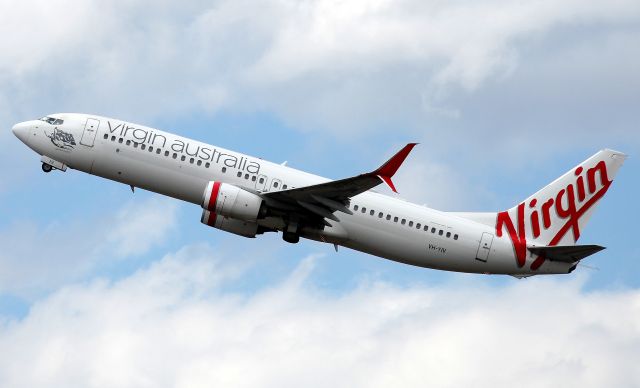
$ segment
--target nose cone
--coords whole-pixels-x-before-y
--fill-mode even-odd
[[[30,127],[28,123],[29,122],[23,122],[17,124],[13,126],[12,131],[16,137],[22,141],[24,143],[26,143],[26,139],[28,138],[29,129]]]

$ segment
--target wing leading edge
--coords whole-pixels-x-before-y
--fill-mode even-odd
[[[350,198],[373,188],[384,182],[395,192],[397,192],[393,183],[392,178],[417,143],[410,143],[405,146],[386,162],[376,170],[356,176],[324,183],[292,189],[261,194],[268,204],[275,207],[286,208],[290,211],[298,210],[304,214],[310,213],[317,216],[338,221],[333,212],[338,211],[349,214],[353,214],[347,207]]]

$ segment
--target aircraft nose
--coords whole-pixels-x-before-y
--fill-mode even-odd
[[[22,122],[13,126],[12,131],[16,137],[22,141],[22,142],[26,142],[26,140],[28,136],[29,126],[27,122]]]

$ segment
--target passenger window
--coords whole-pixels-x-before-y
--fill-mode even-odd
[[[257,176],[252,176],[251,180],[254,182],[255,182],[257,178],[255,177]]]
[[[194,163],[194,158],[190,158],[190,162],[189,160],[190,164],[192,164]]]
[[[180,159],[181,161],[185,161],[186,160],[186,156],[182,155]]]
[[[429,227],[428,229],[428,225],[424,225],[424,231],[428,231]]]
[[[273,185],[276,189],[278,186],[278,182],[274,182]]]
[[[158,155],[161,154],[161,150],[162,149],[158,148],[157,147],[156,152]]]
[[[372,217],[375,213],[375,211],[373,210],[372,211],[371,209],[370,214]]]
[[[409,226],[412,227],[414,223],[412,222],[414,221],[409,221]]]
[[[134,148],[138,148],[138,143],[133,143]]]
[[[439,233],[438,233],[441,237],[443,234],[443,230],[439,230]]]
[[[264,178],[261,177],[259,180],[259,183],[262,184],[264,183]]]
[[[174,158],[172,159],[177,159],[177,153],[173,153],[172,157]]]
[[[358,205],[355,205],[354,208],[355,211],[357,211],[359,207]]]
[[[144,150],[146,149],[146,145],[145,144],[141,144],[141,149]]]
[[[201,166],[202,164],[202,160],[199,159],[197,162],[197,166]]]
[[[123,142],[123,138],[119,138],[118,141],[118,143],[122,144]]]
[[[458,236],[456,233],[454,236],[454,240],[458,240]]]
[[[421,228],[421,224],[419,222],[416,226],[417,229],[420,229]]]
[[[115,141],[116,137],[114,136],[112,136],[111,139],[112,142]]]
[[[432,227],[431,232],[431,233],[435,233],[436,232],[436,228]]]
[[[210,163],[208,162],[205,163],[205,168],[209,168],[210,167]]]
[[[378,215],[379,218],[383,218],[383,214],[381,211]]]
[[[170,153],[168,152],[170,151],[165,151],[164,156],[167,157],[168,157]]]
[[[239,171],[237,174],[237,177],[240,178],[242,177],[242,172]]]
[[[361,210],[362,213],[366,213],[366,209],[364,206]]]
[[[288,186],[285,184],[284,186],[283,184],[283,189],[287,189]],[[254,180],[255,182],[255,179]]]
[[[245,177],[244,177],[247,181],[249,178],[249,174],[245,174]]]
[[[222,167],[222,172],[225,173],[226,173],[226,169],[227,171],[226,167]]]
[[[386,219],[386,220],[390,220],[391,219],[391,215],[389,214],[387,214]]]
[[[447,232],[446,237],[449,238],[451,237],[451,232]]]
[[[127,146],[130,146],[131,142],[131,140],[127,140],[126,143]]]
[[[153,148],[151,145],[148,150],[150,151],[148,152],[153,152]]]
[[[107,138],[108,140],[108,134],[104,134],[103,138],[106,140]]]
[[[394,222],[396,222],[397,223],[399,218],[398,217],[394,217]]]
[[[405,225],[406,223],[406,219],[402,219],[401,222],[402,225]]]

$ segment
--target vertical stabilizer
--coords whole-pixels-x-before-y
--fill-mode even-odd
[[[498,213],[496,219],[496,233],[499,238],[505,233],[511,238],[519,264],[524,265],[526,255],[527,245],[562,246],[575,245],[600,199],[605,195],[612,183],[614,178],[627,156],[623,153],[606,149],[597,153],[516,206],[506,211]]]

